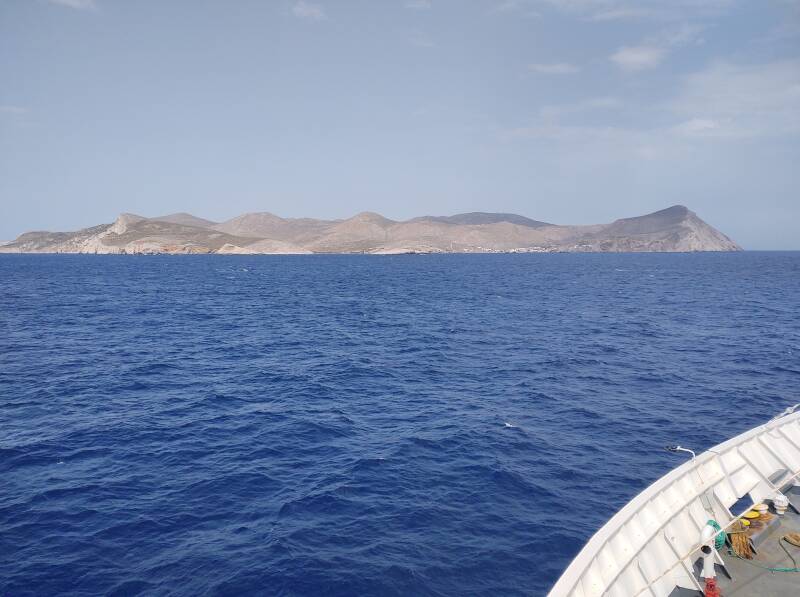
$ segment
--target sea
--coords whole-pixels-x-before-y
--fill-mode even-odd
[[[669,443],[702,450],[761,423],[800,400],[800,252],[747,252],[714,254],[608,254],[195,256],[1,255],[0,260],[0,596],[186,595],[375,596],[543,596],[591,535],[640,490],[687,458],[664,450]]]

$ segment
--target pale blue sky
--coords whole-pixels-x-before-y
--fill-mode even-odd
[[[30,229],[73,229],[111,221],[123,210],[153,217],[178,210],[221,221],[247,211],[270,211],[282,216],[343,218],[368,209],[396,219],[470,211],[509,211],[556,223],[598,223],[682,203],[750,249],[800,248],[800,2],[796,0],[314,0],[193,0],[0,0],[0,238],[8,239]]]

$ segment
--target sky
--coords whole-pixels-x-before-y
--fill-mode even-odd
[[[151,217],[184,210],[219,222],[250,211],[268,211],[284,217],[345,218],[362,211],[375,211],[393,219],[476,211],[503,211],[560,224],[604,223],[682,203],[748,249],[800,249],[800,0],[136,0],[0,0],[0,239],[9,240],[28,230],[71,230],[112,221],[123,211]]]

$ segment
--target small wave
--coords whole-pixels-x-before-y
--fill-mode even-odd
[[[788,405],[797,385],[800,296],[800,255],[733,255],[578,255],[537,257],[533,268],[513,257],[448,256],[380,261],[358,256],[259,259],[221,268],[219,258],[145,259],[93,256],[0,256],[0,307],[4,334],[0,334],[0,526],[7,549],[0,557],[2,595],[119,594],[437,595],[472,594],[497,595],[544,594],[584,540],[649,481],[674,467],[677,461],[661,449],[664,444],[709,445],[709,428],[741,433]]]

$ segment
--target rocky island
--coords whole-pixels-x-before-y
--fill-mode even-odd
[[[373,212],[364,212],[346,220],[284,219],[267,212],[245,214],[221,223],[215,222],[184,213],[148,218],[132,214],[121,214],[113,224],[103,224],[73,232],[28,232],[0,247],[2,253],[178,254],[277,254],[356,253],[385,254],[426,253],[570,252],[664,252],[737,251],[741,249],[735,242],[706,223],[686,207],[677,205],[648,215],[617,220],[609,224],[575,226],[550,224],[514,214],[477,212],[448,216],[423,216],[404,221],[393,221]]]

